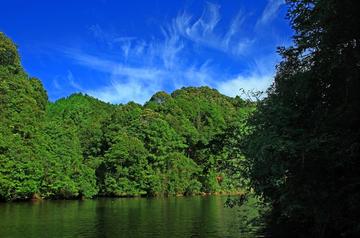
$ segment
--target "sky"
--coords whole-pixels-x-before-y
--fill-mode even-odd
[[[210,0],[206,1],[194,0],[133,0],[129,1],[105,0],[59,0],[55,1],[37,0],[2,0],[2,9],[0,19],[0,30],[12,39],[18,46],[23,66],[30,76],[37,77],[42,81],[51,101],[79,92],[85,93],[104,101],[114,103],[125,103],[131,101],[144,104],[157,91],[171,92],[182,87],[193,86],[209,86],[228,96],[242,95],[240,89],[249,90],[264,91],[271,85],[275,71],[275,66],[281,59],[276,52],[277,47],[290,45],[292,32],[286,17],[287,8],[283,0]]]

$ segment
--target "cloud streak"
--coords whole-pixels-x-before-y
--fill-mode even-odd
[[[67,48],[62,50],[63,54],[76,64],[106,74],[109,80],[107,84],[96,88],[86,88],[76,82],[73,74],[69,70],[67,78],[71,86],[106,102],[119,103],[125,103],[129,101],[144,103],[156,92],[165,89],[169,91],[186,86],[208,86],[216,88],[222,93],[231,96],[241,95],[239,89],[264,91],[271,83],[274,69],[275,59],[259,56],[255,59],[248,55],[249,50],[254,47],[255,40],[249,37],[244,37],[242,26],[246,20],[245,16],[240,10],[225,27],[220,29],[219,25],[221,21],[220,6],[208,2],[201,16],[195,17],[185,12],[180,13],[166,25],[160,27],[161,36],[147,40],[132,37],[109,34],[98,25],[92,26],[89,30],[97,40],[107,45],[111,49],[116,45],[121,53],[115,59],[110,55],[90,54],[77,49]],[[200,46],[211,49],[229,57],[241,57],[246,56],[249,62],[256,62],[240,72],[227,72],[216,64],[216,59],[199,57],[193,49]],[[258,21],[258,25],[274,17],[282,1],[270,0],[261,17]]]
[[[72,59],[76,63],[89,68],[109,74],[110,84],[94,89],[81,89],[81,91],[107,102],[118,103],[124,103],[131,100],[140,103],[144,103],[156,92],[168,87],[172,88],[176,88],[193,85],[194,86],[208,85],[212,84],[214,74],[205,62],[202,66],[183,66],[179,65],[169,68],[164,64],[159,68],[143,65],[135,67],[130,67],[114,61],[107,60],[91,55],[74,51],[67,50],[67,56]],[[80,90],[80,86],[74,82],[74,77],[69,70],[67,78],[71,86]]]
[[[233,18],[228,30],[225,32],[216,31],[221,20],[220,11],[220,6],[208,2],[202,15],[198,19],[185,12],[177,16],[172,22],[171,27],[183,37],[197,44],[217,50],[227,54],[238,56],[243,55],[252,45],[254,41],[241,35],[241,27],[245,19],[245,18],[241,11]]]
[[[68,83],[69,81],[70,86],[78,90],[83,91],[84,91],[84,90],[81,85],[76,82],[73,74],[70,70],[68,70],[67,77]]]
[[[256,24],[257,27],[262,26],[269,23],[270,21],[274,19],[280,7],[284,4],[285,4],[285,0],[268,0],[268,2],[263,12],[261,17],[259,19]]]
[[[66,55],[76,63],[92,69],[113,75],[117,76],[130,77],[145,79],[152,79],[157,77],[161,77],[163,71],[152,67],[132,67],[125,64],[119,63],[115,61],[105,59],[92,55],[71,49],[67,49],[65,52]]]

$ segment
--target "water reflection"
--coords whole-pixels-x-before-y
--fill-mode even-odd
[[[8,203],[0,204],[0,215],[2,219],[0,225],[0,237],[108,237],[254,237],[253,233],[240,231],[243,222],[244,211],[234,208],[224,208],[226,197],[220,196],[209,196],[207,197],[195,197],[161,198],[148,199],[144,198],[103,199],[80,201],[45,201],[37,203]]]

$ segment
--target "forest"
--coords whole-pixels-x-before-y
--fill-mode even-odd
[[[94,196],[148,196],[181,195],[212,193],[233,193],[240,192],[245,182],[229,168],[239,167],[242,155],[235,153],[230,156],[230,151],[224,147],[218,148],[217,138],[231,128],[239,129],[238,134],[241,135],[246,117],[254,108],[253,103],[247,102],[238,97],[234,98],[227,97],[208,87],[178,89],[171,94],[159,92],[152,96],[143,106],[132,102],[122,105],[112,105],[80,93],[58,100],[53,103],[48,101],[47,94],[40,81],[27,75],[22,68],[16,46],[2,32],[0,36],[1,61],[0,76],[1,80],[0,109],[1,120],[0,155],[0,200],[14,200],[36,198],[62,199],[75,198],[90,198]]]
[[[355,237],[360,234],[360,167],[359,163],[360,67],[360,24],[359,5],[350,0],[287,0],[288,18],[294,32],[292,45],[277,49],[283,60],[277,65],[274,81],[264,97],[254,101],[228,97],[208,87],[190,87],[177,90],[171,93],[157,92],[143,106],[132,102],[122,105],[107,104],[87,95],[77,94],[50,103],[40,80],[31,77],[24,72],[15,44],[1,32],[0,39],[0,200],[28,199],[35,197],[55,199],[62,198],[90,198],[96,196],[156,196],[243,192],[253,193],[270,208],[264,215],[267,223],[265,234],[272,237]]]

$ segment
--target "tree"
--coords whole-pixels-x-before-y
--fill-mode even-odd
[[[319,0],[287,1],[289,8],[288,16],[295,32],[293,45],[287,48],[280,48],[279,51],[283,58],[282,62],[278,65],[274,84],[268,90],[268,96],[258,104],[257,109],[248,124],[253,130],[247,139],[246,155],[248,159],[249,177],[256,192],[272,206],[269,227],[275,237],[349,237],[360,233],[360,224],[359,153],[359,91],[360,33],[356,29],[360,22],[358,5],[353,1]]]
[[[42,155],[41,146],[37,145],[41,142],[41,135],[40,128],[44,118],[47,99],[47,95],[40,82],[34,78],[29,78],[20,65],[20,58],[17,52],[16,46],[2,33],[0,33],[0,200],[25,199],[39,192],[40,180],[42,173]]]
[[[116,137],[112,146],[106,153],[102,162],[99,168],[101,174],[99,177],[103,179],[100,181],[101,193],[105,195],[120,196],[130,196],[146,194],[148,171],[149,171],[147,158],[148,152],[141,141],[135,137],[131,136],[125,132],[120,134]]]
[[[97,194],[98,191],[96,183],[95,170],[94,166],[83,158],[82,153],[80,140],[77,134],[77,129],[73,121],[68,119],[62,120],[47,117],[46,123],[43,129],[43,135],[46,142],[43,142],[46,152],[43,167],[43,176],[41,179],[41,193],[44,198],[70,198],[83,197],[90,198]]]
[[[200,192],[201,187],[201,183],[197,179],[198,174],[200,170],[199,166],[192,160],[180,153],[176,152],[175,153],[171,153],[165,157],[166,165],[166,169],[165,171],[166,175],[165,180],[167,188],[167,193],[175,195],[178,194],[184,195],[187,194],[195,194]]]

